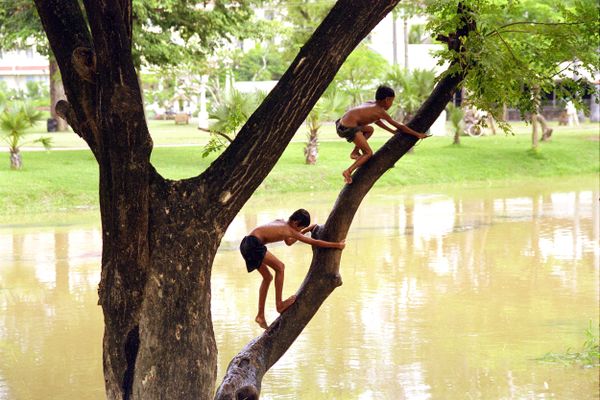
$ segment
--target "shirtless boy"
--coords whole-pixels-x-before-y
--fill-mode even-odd
[[[394,100],[395,96],[394,90],[386,86],[379,86],[376,92],[375,101],[370,101],[362,104],[347,111],[341,118],[336,121],[336,130],[339,136],[346,139],[348,142],[352,142],[356,145],[349,156],[356,161],[347,169],[343,173],[344,180],[348,184],[352,183],[352,175],[353,171],[366,162],[372,155],[372,151],[367,141],[373,133],[374,129],[370,124],[374,123],[378,126],[388,131],[393,134],[400,132],[409,134],[421,139],[429,136],[425,134],[419,133],[400,123],[395,121],[388,115],[387,111],[391,106]],[[383,121],[387,122],[397,129],[389,128]]]
[[[294,295],[282,302],[282,292],[284,277],[284,264],[267,249],[265,244],[283,241],[289,246],[298,240],[314,246],[341,249],[345,248],[345,241],[337,242],[330,242],[313,239],[303,235],[313,230],[316,224],[310,225],[310,215],[305,209],[299,209],[292,214],[287,221],[279,219],[253,229],[248,236],[244,237],[240,245],[240,251],[246,263],[248,273],[258,269],[263,279],[259,291],[259,299],[258,312],[255,320],[262,328],[266,329],[267,325],[264,314],[265,302],[270,283],[273,278],[267,267],[272,268],[275,272],[276,308],[279,313],[283,312],[294,303],[296,296]]]

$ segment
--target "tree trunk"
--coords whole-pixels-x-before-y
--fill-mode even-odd
[[[50,56],[49,67],[49,75],[50,97],[50,109],[51,117],[57,120],[57,131],[67,131],[67,122],[56,113],[56,104],[61,100],[66,100],[65,93],[58,65],[54,56]]]
[[[532,132],[532,150],[537,151],[539,144],[539,122],[538,117],[540,106],[541,99],[540,98],[540,90],[539,86],[534,86],[532,92],[533,97],[534,101],[534,110],[531,116]]]
[[[488,114],[487,117],[488,124],[492,132],[492,135],[497,135],[497,131],[496,124],[494,118],[491,114]]]
[[[460,145],[460,129],[456,129],[454,134],[453,143],[455,145]]]
[[[12,149],[10,152],[10,168],[14,170],[20,170],[22,167],[22,157],[19,151],[20,150],[13,151]]]
[[[539,145],[539,130],[538,128],[539,124],[537,118],[537,114],[533,114],[531,117],[532,131],[532,148],[533,150],[537,150]]]
[[[542,129],[542,136],[541,141],[549,141],[553,132],[553,129],[549,127],[547,121],[543,115],[538,113],[537,117],[538,121],[539,122]]]
[[[352,50],[396,4],[399,0],[339,0],[305,45],[277,85],[243,127],[226,151],[197,177],[180,181],[168,181],[159,176],[149,161],[152,144],[145,122],[140,89],[131,57],[131,0],[84,1],[85,18],[76,0],[36,0],[36,6],[60,68],[68,101],[58,102],[57,110],[89,145],[100,166],[100,204],[103,240],[101,281],[99,295],[105,321],[103,355],[106,392],[109,399],[209,399],[214,393],[216,370],[216,349],[210,310],[210,280],[212,263],[221,239],[228,225],[274,166],[293,136]]]
[[[308,141],[304,150],[305,156],[305,163],[311,165],[316,164],[318,155],[318,129],[310,129]]]

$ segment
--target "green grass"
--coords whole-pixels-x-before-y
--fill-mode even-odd
[[[451,137],[432,137],[419,143],[414,153],[406,155],[377,183],[377,187],[434,184],[457,186],[479,182],[513,181],[544,177],[593,175],[599,173],[599,137],[597,124],[588,124],[577,130],[561,127],[556,129],[551,142],[541,144],[538,152],[530,152],[529,127],[517,123],[515,136],[500,135],[475,138],[461,136],[461,146],[453,146]],[[0,215],[61,211],[97,207],[98,189],[98,167],[89,149],[64,151],[23,151],[24,170],[11,172],[7,152],[0,153]],[[256,195],[279,192],[338,191],[343,185],[341,173],[350,164],[349,153],[352,146],[336,137],[331,126],[325,126],[320,144],[318,164],[314,166],[305,165],[303,155],[304,132],[300,130],[272,172],[258,190]],[[201,148],[198,144],[184,147],[159,147],[163,144],[190,143],[190,138],[198,133],[194,125],[175,127],[172,121],[154,121],[150,124],[156,146],[152,155],[152,162],[164,177],[177,179],[199,175],[212,160],[201,158]],[[380,147],[389,136],[385,132],[377,131],[371,142],[374,148]],[[81,141],[72,133],[62,133],[66,144],[68,134],[70,143]]]

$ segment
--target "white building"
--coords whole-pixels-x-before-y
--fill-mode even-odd
[[[417,26],[424,26],[427,22],[425,18],[421,17],[410,18],[406,22],[400,18],[394,19],[391,13],[373,29],[370,35],[370,42],[369,47],[380,54],[392,65],[397,64],[410,70],[419,69],[432,69],[438,72],[442,72],[446,68],[437,65],[437,59],[433,57],[433,52],[442,49],[442,45],[422,43],[405,45],[405,36],[409,33],[411,28]],[[396,40],[393,39],[395,34]]]
[[[48,58],[36,52],[34,46],[25,50],[9,51],[10,52],[0,51],[0,80],[6,83],[9,88],[18,89],[25,89],[27,81],[35,81],[49,83],[49,65]]]

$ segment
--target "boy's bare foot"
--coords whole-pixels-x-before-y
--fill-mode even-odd
[[[295,302],[296,297],[294,294],[287,299],[282,302],[276,307],[278,312],[281,313],[282,313],[288,308]]]
[[[255,319],[255,321],[261,328],[266,329],[268,328],[268,326],[264,317],[257,316]]]
[[[352,178],[350,173],[346,170],[343,173],[343,175],[345,183],[350,184],[352,183]]]

